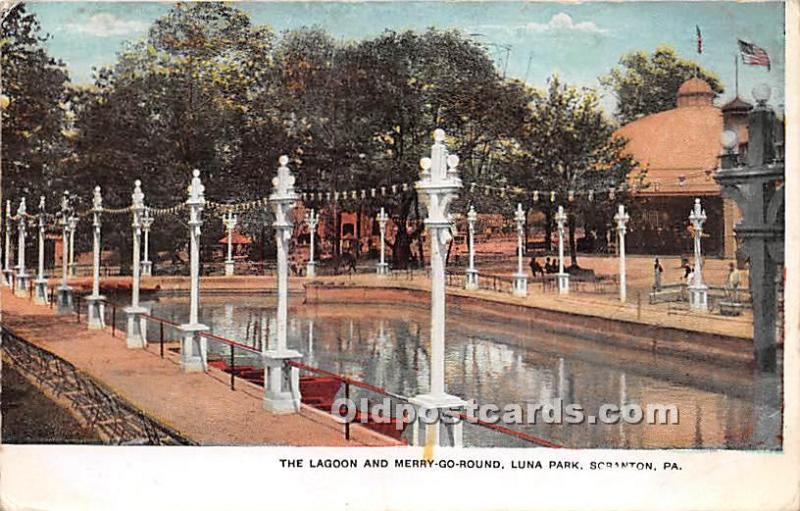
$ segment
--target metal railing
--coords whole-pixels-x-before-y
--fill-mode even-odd
[[[335,379],[344,387],[344,398],[350,399],[352,387],[393,399],[400,402],[409,403],[408,398],[385,389],[356,379],[295,361],[286,361],[287,365],[303,371]],[[228,346],[227,363],[221,369],[230,374],[229,387],[235,392],[237,377],[254,383],[253,378],[246,378],[237,370],[236,349],[261,357],[261,349],[208,332],[201,332],[199,335],[211,341]],[[561,447],[556,444],[532,435],[506,427],[481,421],[461,414],[460,418],[469,424],[483,427],[496,432],[514,437],[539,446],[550,447]],[[145,312],[143,316],[147,321],[158,324],[158,335],[159,357],[165,358],[165,345],[168,341],[165,329],[179,330],[180,324]],[[117,322],[118,318],[117,309],[123,306],[111,300],[103,299],[106,325],[111,327],[111,337],[117,337]],[[73,299],[76,322],[80,323],[87,313],[83,311],[86,301],[82,295],[76,294]],[[344,421],[344,436],[347,441],[351,440],[350,421]],[[49,286],[51,308],[55,300],[56,286]],[[263,385],[263,379],[256,379],[255,383]],[[67,361],[62,362],[68,364],[72,371],[77,371]],[[152,425],[147,424],[148,431],[154,430]],[[394,419],[404,421],[404,417]],[[257,369],[263,373],[263,367]],[[84,388],[93,388],[86,384]],[[225,361],[224,357],[216,360]],[[371,427],[368,419],[367,427]],[[507,277],[497,276],[498,279]],[[454,275],[452,279],[458,278]],[[4,328],[4,333],[8,330]]]
[[[4,325],[2,329],[2,351],[9,361],[18,369],[34,378],[39,386],[45,388],[56,397],[67,400],[71,407],[84,422],[97,433],[105,443],[120,445],[195,445],[192,441],[184,437],[175,431],[159,423],[100,383],[78,369],[74,365],[58,356],[29,342],[12,331]]]
[[[290,360],[286,362],[287,365],[312,373],[336,379],[344,386],[344,398],[348,401],[351,397],[351,386],[365,390],[372,393],[388,397],[399,402],[410,403],[409,398],[392,392],[385,389],[353,378],[315,367],[299,362]],[[462,413],[453,413],[452,415],[469,424],[481,427],[543,447],[560,448],[562,446],[536,436],[499,425],[486,422]],[[350,421],[344,421],[344,431],[345,439],[350,440]],[[394,420],[406,420],[406,417],[394,417]],[[389,427],[395,427],[393,424],[389,423]]]
[[[369,392],[388,397],[398,401],[407,403],[408,399],[405,397],[382,388],[356,379],[295,361],[289,360],[286,364],[293,367],[312,373],[332,378],[339,381],[340,385],[344,385],[344,398],[348,401],[351,397],[351,386],[365,390]],[[346,440],[350,440],[351,436],[351,421],[344,421],[344,436]],[[397,420],[405,420],[402,417]],[[326,411],[330,412],[330,408]]]

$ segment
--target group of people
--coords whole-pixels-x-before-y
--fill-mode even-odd
[[[726,279],[725,288],[727,296],[734,301],[738,301],[738,291],[741,280],[740,272],[734,263],[730,261],[729,266],[728,274]],[[681,264],[684,273],[683,276],[684,281],[688,286],[694,283],[695,277],[694,266],[689,264],[688,259],[684,258]],[[661,276],[664,270],[658,258],[654,259],[654,290],[657,291],[661,290]]]
[[[545,263],[543,267],[537,260],[535,256],[531,258],[529,265],[534,278],[538,274],[544,276],[545,273],[551,274],[554,273],[558,273],[559,267],[558,260],[555,258],[551,259],[550,257],[546,257]]]

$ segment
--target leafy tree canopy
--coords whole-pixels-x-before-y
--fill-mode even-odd
[[[616,116],[620,123],[626,124],[640,117],[674,108],[676,104],[677,91],[683,82],[693,77],[704,79],[716,94],[724,93],[724,88],[716,75],[703,68],[695,61],[680,57],[673,47],[662,45],[650,54],[644,51],[633,51],[622,56],[618,65],[607,75],[600,77],[600,83],[611,91],[617,97],[617,107]]]
[[[581,216],[590,223],[611,214],[614,201],[609,201],[608,189],[620,190],[638,164],[624,151],[626,140],[613,136],[614,127],[599,107],[599,97],[593,89],[580,89],[563,83],[557,75],[549,79],[546,91],[530,91],[529,113],[518,140],[515,169],[508,174],[514,184],[528,189],[556,191],[556,202],[551,202],[549,197],[543,195],[536,203],[528,196],[528,205],[542,210],[549,215],[558,204],[564,205],[570,215],[569,226],[569,241],[574,265],[577,254],[574,236],[577,216]],[[615,200],[621,200],[623,191],[615,193]],[[589,190],[595,191],[592,197],[587,194]]]
[[[47,195],[52,186],[55,169],[66,156],[66,137],[72,133],[64,130],[70,111],[68,103],[70,92],[66,87],[69,79],[63,63],[50,56],[41,44],[49,37],[41,32],[40,26],[34,15],[27,12],[24,4],[18,4],[9,11],[3,20],[0,30],[0,67],[2,74],[2,93],[9,99],[9,104],[2,112],[2,154],[3,186],[6,197],[18,198],[24,195],[29,195],[29,202],[38,202],[30,196]]]

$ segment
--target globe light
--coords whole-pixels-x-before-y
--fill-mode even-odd
[[[720,143],[726,150],[730,152],[734,150],[737,146],[738,142],[738,137],[735,131],[729,130],[724,130],[720,135]]]
[[[5,110],[9,106],[11,101],[9,97],[8,96],[4,94],[0,94],[0,110]]]
[[[448,167],[453,168],[458,166],[460,160],[458,156],[455,154],[449,154],[447,158],[447,163]]]
[[[758,105],[764,106],[770,98],[771,94],[771,89],[766,83],[762,83],[755,86],[752,90],[752,94]]]

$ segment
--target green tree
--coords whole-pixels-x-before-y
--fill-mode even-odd
[[[447,131],[449,150],[461,158],[460,170],[464,182],[487,178],[491,168],[491,156],[499,141],[513,133],[524,117],[524,97],[516,84],[504,83],[484,49],[458,32],[430,30],[423,33],[388,31],[373,40],[364,41],[357,48],[357,59],[370,81],[366,93],[376,129],[373,135],[379,146],[369,159],[370,173],[362,178],[372,186],[385,186],[399,181],[412,182],[419,178],[419,157],[429,154],[433,130],[441,127]],[[388,204],[398,231],[392,247],[394,264],[402,268],[408,262],[412,242],[417,240],[420,254],[425,254],[420,235],[423,229],[423,217],[416,191],[409,189]]]
[[[614,127],[601,110],[597,93],[590,89],[581,89],[562,83],[558,76],[550,77],[545,91],[532,91],[528,117],[519,137],[515,170],[509,174],[513,184],[529,189],[555,192],[554,203],[545,193],[535,202],[528,196],[528,206],[542,210],[550,223],[554,211],[560,203],[568,212],[569,247],[572,265],[577,267],[577,248],[575,232],[578,221],[583,220],[584,226],[605,226],[613,213],[615,203],[624,199],[628,176],[638,165],[625,151],[626,140],[613,136]],[[614,200],[610,200],[608,192],[612,188],[616,189]],[[589,197],[590,189],[594,193]]]
[[[50,36],[41,33],[40,25],[34,14],[27,14],[25,4],[21,3],[12,8],[2,20],[0,42],[0,68],[2,72],[2,85],[0,89],[10,102],[2,112],[2,186],[5,196],[15,200],[27,194],[29,204],[37,204],[39,193],[50,197],[51,203],[55,196],[50,193],[56,168],[66,156],[67,142],[65,135],[69,136],[72,132],[65,129],[67,105],[70,93],[66,87],[69,79],[63,63],[50,56],[41,44]]]
[[[696,61],[681,58],[671,46],[661,45],[652,54],[642,51],[633,51],[622,56],[618,65],[607,75],[600,77],[600,83],[617,97],[617,107],[616,116],[620,123],[625,124],[643,116],[675,108],[677,90],[683,82],[693,77],[697,77],[706,81],[715,93],[720,94],[724,92],[724,88],[715,74],[703,68]]]
[[[298,175],[298,186],[306,191],[330,193],[334,197],[335,192],[365,186],[362,177],[368,173],[367,155],[373,153],[376,146],[372,136],[376,128],[371,113],[370,96],[365,93],[369,86],[368,73],[360,67],[355,55],[353,44],[337,44],[329,34],[316,27],[285,31],[274,52],[276,91],[265,90],[259,99],[259,109],[276,108],[283,127],[286,142],[282,149],[293,156]],[[318,209],[327,208],[334,224],[331,239],[334,255],[338,254],[341,213],[344,208],[363,212],[364,204],[347,197],[331,202],[309,199],[306,205]]]
[[[271,143],[262,137],[279,132],[266,129],[273,123],[266,112],[256,112],[252,107],[252,98],[269,77],[272,34],[267,28],[252,27],[246,13],[224,3],[178,3],[169,13],[154,22],[145,40],[127,45],[114,66],[97,71],[94,87],[83,92],[79,103],[77,152],[81,157],[70,173],[83,196],[89,196],[91,187],[98,183],[103,187],[107,204],[115,205],[129,204],[134,179],[142,179],[148,205],[164,207],[185,199],[185,191],[192,168],[201,169],[207,196],[211,200],[243,199],[268,193],[271,173],[277,154],[270,154]],[[186,242],[187,230],[179,223],[170,221],[153,231],[153,246],[170,251],[180,247]],[[222,231],[221,222],[208,222],[205,231],[213,246]],[[130,229],[113,230],[111,236],[119,236],[124,258],[128,256],[124,248]]]
[[[483,48],[458,33],[430,30],[423,33],[388,31],[375,38],[355,43],[338,43],[319,28],[305,28],[285,33],[276,47],[274,72],[280,91],[265,91],[263,105],[278,105],[295,162],[300,170],[298,183],[307,190],[331,193],[337,191],[386,187],[415,181],[418,177],[420,158],[429,152],[434,129],[445,127],[450,137],[450,149],[461,157],[465,182],[483,175],[491,165],[491,152],[499,138],[513,132],[516,123],[508,120],[516,115],[518,126],[524,117],[525,103],[517,85],[503,83]],[[309,202],[311,207],[330,207],[335,224],[333,246],[338,249],[338,220],[342,210],[352,210],[372,215],[382,206],[386,207],[399,229],[391,245],[394,265],[402,268],[408,263],[413,241],[420,241],[419,254],[425,253],[421,241],[423,213],[413,186],[387,197],[363,200],[341,197],[334,205]]]

